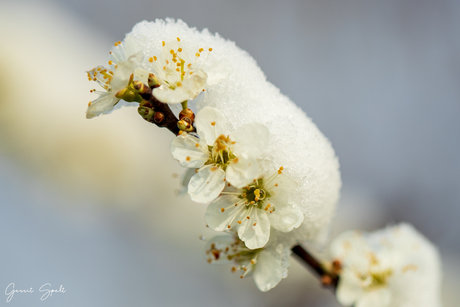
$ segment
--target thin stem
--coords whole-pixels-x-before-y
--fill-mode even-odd
[[[338,276],[329,272],[323,267],[319,261],[312,256],[309,252],[299,245],[297,245],[292,248],[292,252],[301,260],[302,260],[307,267],[314,272],[321,278],[324,285],[331,288],[334,292],[336,290],[338,282]],[[324,283],[325,279],[329,282]]]

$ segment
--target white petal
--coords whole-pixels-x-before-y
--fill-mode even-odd
[[[120,99],[116,98],[113,93],[109,92],[108,92],[99,96],[96,100],[92,101],[87,110],[86,114],[86,118],[90,119],[100,115],[103,114],[108,113],[112,110],[114,106]]]
[[[141,68],[137,68],[134,72],[134,78],[139,81],[146,85],[148,85],[149,72]]]
[[[285,205],[281,205],[278,203],[272,202],[275,207],[275,211],[273,213],[269,213],[268,215],[271,226],[276,229],[283,232],[288,232],[295,228],[299,227],[303,221],[304,217],[303,213],[301,212],[299,208],[291,206]]]
[[[254,280],[256,284],[260,291],[265,292],[273,288],[281,281],[282,277],[282,268],[279,260],[276,259],[270,252],[266,251],[261,251],[258,258],[253,275]]]
[[[214,243],[214,249],[220,250],[222,252],[221,253],[210,255],[206,255],[206,252],[205,254],[207,258],[212,260],[211,264],[215,264],[220,265],[225,264],[232,263],[232,260],[229,260],[224,251],[225,251],[227,247],[231,250],[231,245],[235,243],[235,238],[231,235],[220,235],[214,237],[205,244],[204,251],[210,250],[212,244],[213,245]],[[218,254],[218,258],[216,257]]]
[[[356,304],[356,307],[386,307],[390,306],[392,296],[390,290],[387,288],[382,288],[378,289],[365,292],[363,296],[360,298]]]
[[[197,113],[195,121],[196,125],[197,131],[200,137],[206,139],[207,145],[212,146],[214,145],[216,139],[221,135],[228,135],[227,123],[226,119],[220,111],[214,108],[206,107]]]
[[[199,203],[208,203],[214,200],[220,194],[223,189],[225,185],[225,172],[221,169],[211,165],[209,165],[200,169],[198,173],[192,177],[189,183],[188,190],[192,200]]]
[[[279,196],[283,198],[285,198],[291,193],[298,187],[298,184],[290,177],[283,173],[281,174],[277,174],[276,172],[276,176],[273,180],[273,181],[266,185],[272,186],[276,184],[278,184],[279,185],[273,187],[270,191],[274,193],[274,197],[278,197]]]
[[[269,137],[269,132],[266,126],[258,123],[252,123],[250,124],[246,124],[242,126],[230,134],[230,139],[235,142],[234,148],[234,152],[237,156],[242,153],[243,153],[250,157],[255,158],[261,155],[268,145]]]
[[[252,158],[248,158],[244,155],[240,155],[230,163],[226,170],[227,176],[227,181],[236,187],[241,188],[256,179],[260,176],[260,169],[257,160]]]
[[[203,140],[189,134],[181,135],[173,139],[170,146],[172,155],[174,159],[178,160],[181,166],[191,168],[199,168],[203,166],[209,158],[209,154],[206,143]]]
[[[191,100],[195,98],[199,94],[200,94],[205,86],[207,77],[205,73],[201,70],[201,74],[195,74],[191,77],[183,80],[182,82],[182,86],[172,89],[165,85],[163,85],[153,90],[153,94],[160,102],[174,104],[183,102],[187,100]]]
[[[268,242],[270,234],[270,224],[268,219],[267,214],[264,210],[258,209],[253,209],[250,216],[250,220],[244,217],[242,218],[243,222],[240,226],[238,230],[238,235],[241,240],[244,241],[246,246],[250,249],[255,249],[263,247]]]
[[[241,199],[233,195],[223,195],[214,200],[208,207],[205,216],[205,220],[207,224],[210,228],[214,230],[219,231],[227,230],[229,225],[233,222],[234,225],[237,220],[236,216],[243,210],[246,211],[244,203],[237,206],[234,205]],[[224,211],[221,209],[224,208]]]
[[[115,94],[120,90],[126,87],[130,78],[131,74],[133,74],[135,70],[141,63],[143,57],[141,53],[131,56],[125,61],[118,63],[118,67],[115,69],[113,78],[110,84],[112,89]]]
[[[364,291],[356,280],[356,279],[346,272],[340,276],[339,282],[336,293],[337,299],[342,305],[347,306],[351,306],[362,297],[365,293]],[[347,272],[350,273],[352,272]]]

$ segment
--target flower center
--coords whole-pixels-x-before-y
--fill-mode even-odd
[[[235,265],[231,270],[233,273],[239,270],[242,274],[239,278],[243,278],[254,269],[254,266],[257,262],[258,254],[264,249],[262,248],[252,250],[247,248],[244,242],[235,237],[234,241],[230,243],[221,244],[221,242],[212,243],[209,248],[209,249],[204,252],[207,256],[207,261],[210,263],[217,261],[224,258],[224,257],[228,260],[233,261]]]
[[[232,152],[232,147],[233,143],[228,136],[220,135],[216,140],[213,146],[208,146],[209,152],[210,152],[210,156],[209,160],[205,164],[207,165],[212,164],[217,166],[221,168],[225,171],[230,162],[237,158]]]
[[[264,187],[264,182],[263,178],[262,178],[255,180],[253,184],[250,185],[243,188],[243,192],[239,198],[244,199],[246,204],[249,205],[253,205],[259,208],[262,208],[264,201],[269,199],[270,198],[270,194],[268,190]]]
[[[201,69],[205,63],[212,49],[213,48],[208,48],[208,52],[205,57],[204,61],[198,61],[205,49],[200,47],[192,59],[189,54],[181,45],[179,36],[177,40],[166,43],[167,42],[162,41],[163,50],[161,54],[157,56],[150,57],[149,60],[158,76],[169,88],[173,90],[182,86],[182,81],[187,78],[189,78],[194,74],[197,69]]]

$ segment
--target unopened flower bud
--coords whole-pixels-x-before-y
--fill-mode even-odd
[[[139,107],[138,110],[138,112],[145,120],[150,121],[154,115],[154,110],[150,108],[146,107]]]
[[[179,119],[181,120],[185,117],[191,119],[192,121],[193,122],[195,118],[195,115],[191,109],[187,108],[188,109],[182,110],[179,114]]]
[[[162,122],[164,118],[164,114],[161,112],[155,112],[153,118],[155,122],[156,123],[160,123]]]
[[[321,277],[321,282],[324,287],[327,287],[331,285],[332,283],[332,278],[328,275],[324,275],[322,276]]]
[[[178,121],[177,125],[179,129],[183,131],[190,132],[194,130],[194,128],[191,122],[190,118],[184,117],[184,118],[179,121]]]
[[[183,131],[187,131],[185,130],[189,128],[189,124],[185,121],[181,120],[179,121],[178,121],[177,125],[180,130]]]
[[[155,75],[150,73],[148,79],[148,83],[149,87],[151,87],[155,88],[160,86],[160,82],[158,80]]]
[[[143,100],[142,98],[134,87],[130,84],[128,87],[121,90],[116,93],[115,96],[118,98],[128,102],[140,102]]]
[[[146,85],[139,81],[135,81],[133,82],[134,88],[139,94],[143,94],[147,92],[148,88]]]

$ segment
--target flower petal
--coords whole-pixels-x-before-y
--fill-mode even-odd
[[[228,136],[227,122],[221,111],[210,107],[206,107],[197,113],[195,121],[198,135],[202,138],[204,138],[209,146],[213,146],[217,138],[221,135]]]
[[[243,154],[232,160],[226,171],[227,173],[227,181],[236,187],[241,188],[256,179],[260,176],[260,169],[257,160],[250,158]]]
[[[203,166],[209,158],[209,154],[206,143],[203,140],[189,134],[180,135],[173,139],[170,146],[172,155],[174,159],[178,160],[181,166],[189,168],[199,168]]]
[[[391,301],[392,297],[390,290],[387,288],[381,288],[379,289],[373,290],[365,292],[363,296],[360,298],[356,304],[356,307],[386,307],[390,306]]]
[[[242,219],[243,221],[238,230],[238,235],[241,240],[244,241],[246,246],[250,249],[255,249],[263,247],[268,242],[270,234],[270,224],[266,212],[263,210],[254,208],[250,215],[250,219],[243,217]]]
[[[212,229],[218,231],[223,231],[228,229],[228,225],[231,225],[232,221],[237,220],[235,217],[243,210],[246,211],[245,205],[243,204],[236,206],[235,205],[240,199],[234,195],[223,195],[214,200],[208,207],[205,216],[205,220],[208,226]]]
[[[255,158],[261,155],[268,145],[269,137],[269,133],[268,128],[264,125],[257,123],[252,123],[243,125],[239,128],[230,134],[230,139],[235,142],[233,151],[237,156],[242,153],[246,154],[248,157]]]
[[[100,95],[96,100],[92,101],[88,108],[86,112],[86,118],[90,119],[100,115],[108,113],[112,110],[114,106],[120,99],[116,98],[113,93],[109,92]]]
[[[201,93],[206,83],[207,76],[205,72],[200,70],[200,73],[196,73],[192,76],[182,81],[182,85],[172,89],[166,85],[163,85],[153,90],[153,94],[155,98],[164,103],[169,103],[173,104],[180,103],[185,101],[194,99],[197,95]]]
[[[280,205],[277,203],[273,202],[276,208],[274,212],[269,214],[268,215],[271,226],[276,229],[283,232],[288,232],[300,226],[303,221],[304,216],[300,209],[296,207],[285,205]]]
[[[231,235],[219,235],[214,237],[206,243],[204,249],[206,257],[210,260],[212,264],[220,265],[232,263],[232,261],[227,258],[225,250],[228,248],[230,251],[235,241],[234,237]],[[206,253],[206,251],[211,251],[211,253]]]
[[[126,87],[130,78],[131,74],[133,74],[135,70],[141,63],[143,57],[141,53],[139,53],[129,57],[126,61],[121,61],[123,62],[118,63],[117,68],[115,69],[112,81],[110,83],[112,90],[115,94],[120,90]]]
[[[350,271],[344,271],[340,277],[339,282],[336,293],[337,299],[342,305],[347,306],[351,306],[362,297],[365,293],[357,280]]]
[[[188,188],[188,192],[192,200],[199,203],[208,203],[215,199],[219,195],[223,189],[225,185],[225,172],[221,169],[211,165],[209,165],[200,169],[198,173],[191,178]]]
[[[282,269],[280,261],[273,256],[270,252],[264,250],[260,252],[253,274],[254,281],[260,291],[265,292],[273,288],[281,281],[283,269]]]

